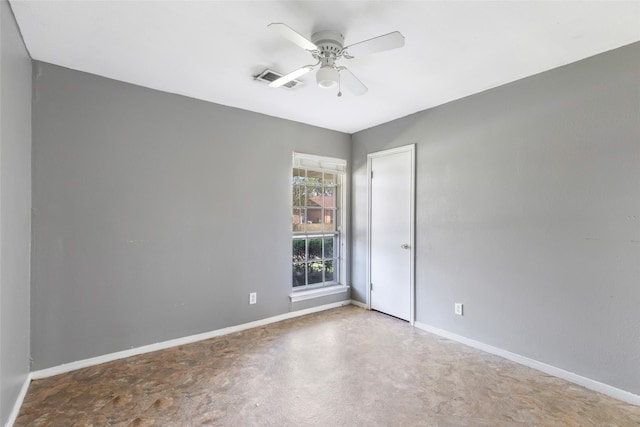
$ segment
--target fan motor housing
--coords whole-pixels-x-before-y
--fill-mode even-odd
[[[316,32],[312,35],[311,40],[318,48],[321,54],[321,57],[330,58],[337,58],[342,52],[344,44],[344,38],[342,34],[336,31],[328,30]]]

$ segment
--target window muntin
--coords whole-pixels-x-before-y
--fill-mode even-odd
[[[340,256],[339,252],[340,244],[340,186],[346,165],[345,161],[338,159],[330,159],[294,153],[294,165],[292,173],[292,287],[296,290],[320,287],[337,284],[339,280]]]

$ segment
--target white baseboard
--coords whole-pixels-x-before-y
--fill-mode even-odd
[[[568,371],[544,363],[524,356],[477,341],[428,325],[419,322],[415,322],[414,326],[422,330],[433,333],[442,337],[453,340],[488,353],[494,354],[522,365],[532,368],[590,389],[631,404],[640,406],[640,396],[632,393]]]
[[[352,299],[350,302],[351,304],[359,307],[364,309],[368,309],[367,305],[366,304],[359,301],[357,301]]]
[[[30,378],[34,380],[48,377],[120,359],[191,343],[245,330],[262,326],[281,321],[351,304],[351,300],[346,300],[338,302],[285,313],[283,314],[247,323],[198,334],[147,345],[131,349],[94,357],[31,372]]]
[[[30,372],[26,377],[18,396],[13,406],[12,410],[6,423],[4,427],[12,427],[15,422],[18,415],[23,402],[28,390],[28,388],[32,379]]]

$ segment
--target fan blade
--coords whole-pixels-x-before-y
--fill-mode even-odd
[[[340,74],[340,84],[346,88],[354,95],[358,96],[362,95],[368,91],[368,89],[351,71],[344,67],[341,67]]]
[[[349,56],[356,57],[372,53],[398,48],[404,46],[404,37],[400,32],[396,31],[387,34],[353,44],[344,48],[347,52]]]
[[[288,83],[297,78],[309,72],[313,69],[313,66],[304,66],[277,79],[267,85],[274,88],[280,87],[287,83]]]
[[[268,27],[283,37],[306,50],[313,51],[319,49],[316,45],[306,38],[295,31],[285,24],[281,23],[270,23]]]

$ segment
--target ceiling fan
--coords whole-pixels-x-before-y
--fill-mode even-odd
[[[312,35],[310,40],[283,23],[270,23],[268,28],[297,45],[308,51],[317,62],[311,65],[306,65],[291,72],[275,80],[268,85],[272,87],[279,87],[311,71],[318,66],[321,66],[316,73],[317,85],[323,88],[339,87],[338,96],[342,95],[340,87],[344,85],[353,95],[361,95],[367,92],[367,87],[350,71],[346,67],[337,65],[336,62],[342,58],[351,59],[371,53],[398,48],[404,46],[404,37],[400,32],[396,31],[356,43],[345,47],[343,35],[336,31],[328,30],[316,32]]]

